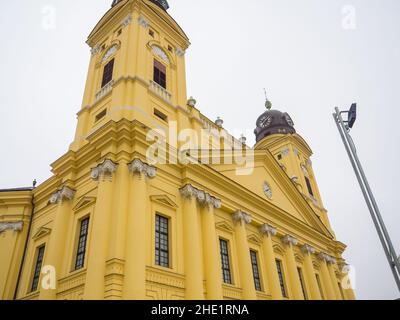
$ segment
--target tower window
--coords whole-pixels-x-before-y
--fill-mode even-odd
[[[104,68],[102,82],[101,87],[103,87],[106,85],[111,81],[112,81],[113,75],[114,63],[114,59],[113,59],[107,63]]]
[[[149,35],[154,38],[154,31],[153,30],[149,30]]]
[[[262,291],[262,289],[260,275],[258,264],[258,259],[257,252],[256,252],[252,250],[251,249],[250,254],[251,259],[253,274],[255,286],[255,289],[258,291]]]
[[[297,268],[300,282],[302,290],[303,296],[305,300],[308,300],[308,298],[305,286],[304,280],[303,273],[301,268]]]
[[[313,190],[311,184],[311,183],[308,177],[305,177],[306,184],[308,189],[309,194],[312,196],[314,196]]]
[[[228,243],[226,240],[220,239],[220,253],[221,257],[222,273],[222,278],[224,283],[228,284],[232,284],[232,280],[230,266],[230,261],[229,254]]]
[[[107,109],[105,109],[102,111],[97,115],[96,114],[95,121],[96,122],[97,122],[104,118],[107,114]]]
[[[282,160],[282,154],[278,154],[277,158],[279,159],[277,160]]]
[[[163,113],[160,111],[156,109],[154,109],[154,115],[161,119],[161,120],[166,121],[168,120],[168,116]]]
[[[320,278],[318,274],[315,274],[315,275],[317,282],[320,293],[322,299],[325,300],[325,298],[323,292],[321,283]]]
[[[288,297],[285,284],[284,276],[282,267],[282,263],[281,261],[277,259],[276,261],[276,265],[279,279],[282,295],[283,297],[288,298]]]
[[[156,60],[154,60],[154,79],[153,77],[154,82],[155,82],[165,89],[166,89],[166,68],[163,64]]]
[[[39,280],[42,266],[44,255],[45,250],[45,246],[44,245],[37,249],[37,253],[36,262],[35,264],[33,276],[31,288],[31,292],[33,292],[37,290],[38,288]]]
[[[81,221],[79,238],[78,240],[78,244],[76,260],[75,265],[75,270],[79,270],[79,269],[83,268],[85,259],[86,247],[88,235],[89,222],[89,218],[87,218]]]
[[[156,265],[168,268],[169,266],[169,220],[162,216],[156,214],[155,237],[155,261]]]

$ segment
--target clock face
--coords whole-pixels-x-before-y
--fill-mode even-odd
[[[270,116],[264,116],[264,117],[260,119],[259,123],[262,128],[269,127],[272,122],[272,117]]]
[[[285,119],[288,124],[288,125],[293,127],[294,126],[294,122],[293,121],[289,115],[290,114],[285,113]]]
[[[273,195],[272,190],[270,186],[267,182],[265,182],[263,188],[265,194],[269,199],[273,199],[272,198]]]

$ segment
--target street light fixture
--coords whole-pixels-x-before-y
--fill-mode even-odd
[[[394,277],[396,284],[400,292],[400,256],[398,256],[395,250],[376,201],[367,179],[359,158],[357,154],[355,145],[351,136],[350,135],[350,131],[353,127],[357,118],[357,104],[353,103],[349,110],[350,111],[340,111],[336,107],[333,116],[339,132],[342,139],[355,173],[373,221]],[[347,120],[343,120],[342,114],[347,114]]]

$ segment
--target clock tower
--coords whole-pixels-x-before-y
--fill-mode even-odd
[[[294,122],[288,113],[272,109],[272,104],[267,98],[266,105],[267,111],[262,114],[257,120],[255,129],[256,143],[255,149],[260,150],[265,149],[270,151],[302,195],[307,201],[329,230],[333,233],[328,217],[327,212],[323,205],[316,180],[314,174],[311,161],[312,151],[307,143],[296,131],[294,127]],[[266,186],[265,192],[268,193],[268,186]]]

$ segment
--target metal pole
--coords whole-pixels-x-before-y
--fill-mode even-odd
[[[358,158],[354,144],[347,130],[338,108],[335,108],[336,113],[333,116],[339,132],[352,165],[361,189],[375,226],[380,240],[387,258],[394,277],[399,290],[400,292],[400,271],[399,262],[388,233],[379,212],[379,209],[373,195],[360,162]]]

